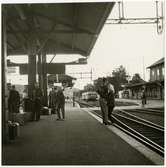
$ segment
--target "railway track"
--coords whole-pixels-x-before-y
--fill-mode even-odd
[[[130,111],[128,112],[133,111],[131,112],[135,111],[139,113],[144,113],[148,114],[157,115],[163,116],[164,114],[164,112],[159,110],[155,110],[147,108],[143,108],[139,109],[138,108],[136,109],[131,109],[133,110],[129,109],[125,109],[125,111]]]
[[[115,126],[123,131],[129,135],[133,137],[149,147],[160,154],[160,155],[164,156],[164,127],[161,126],[149,121],[138,117],[130,113],[129,113],[125,110],[115,110],[117,111],[113,113],[113,126]],[[91,112],[101,118],[101,111],[90,109]],[[80,107],[92,107],[90,108],[94,107],[90,105],[82,102],[78,102],[80,105]],[[153,114],[158,114],[157,112],[155,113],[153,111],[149,111],[148,109],[149,116],[151,112]]]
[[[124,109],[123,111],[133,115],[140,118],[141,120],[141,118],[145,120],[149,120],[147,121],[151,122],[155,124],[158,124],[159,126],[164,127],[164,113],[163,111],[149,110],[148,108],[146,109],[130,109],[128,110]]]
[[[150,147],[152,149],[159,153],[159,154],[164,155],[164,129],[160,128],[146,122],[131,118],[131,117],[126,116],[119,114],[113,114],[114,123],[116,123],[117,124],[113,124],[130,135],[138,140],[142,142],[146,145]]]

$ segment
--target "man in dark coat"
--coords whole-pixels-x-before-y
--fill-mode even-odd
[[[142,88],[142,93],[141,97],[142,101],[142,107],[144,107],[146,103],[146,96],[145,87]]]
[[[55,92],[53,87],[52,89],[49,93],[49,108],[51,108],[51,112],[53,115],[54,111],[54,94]]]
[[[103,124],[107,125],[109,124],[108,121],[108,108],[107,104],[108,96],[108,91],[107,82],[106,78],[103,78],[102,81],[102,83],[97,91],[100,96],[99,101],[102,113]]]
[[[64,91],[60,88],[58,88],[57,94],[56,98],[57,96],[57,113],[58,119],[57,120],[64,120],[65,118],[65,98],[63,92]],[[62,119],[61,118],[61,114],[59,113],[62,113]]]
[[[9,105],[9,112],[12,113],[19,113],[20,100],[20,96],[18,91],[15,90],[15,85],[13,85],[10,91],[9,96],[8,103],[9,103],[8,107]]]
[[[107,99],[108,113],[108,117],[111,122],[113,122],[112,118],[111,114],[112,115],[113,110],[115,106],[115,101],[114,90],[113,85],[109,84],[108,85],[108,95]]]
[[[38,121],[39,119],[40,121],[40,113],[42,105],[42,95],[43,97],[42,91],[39,87],[39,86],[36,82],[35,87],[33,91],[33,97],[34,107],[33,116],[34,120]]]

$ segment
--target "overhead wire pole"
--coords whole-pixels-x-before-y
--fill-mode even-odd
[[[80,75],[80,77],[75,77],[78,79],[91,79],[92,81],[92,74],[93,76],[92,68],[90,72],[81,72],[73,73],[69,73],[69,75]],[[82,76],[87,74],[91,75],[88,77],[84,77]]]
[[[107,22],[104,24],[156,24],[157,26],[157,33],[160,34],[163,32],[164,23],[163,21],[164,17],[163,8],[163,2],[161,2],[161,17],[159,14],[159,5],[157,0],[156,3],[156,17],[140,18],[128,18],[124,17],[124,7],[123,2],[118,2],[118,8],[119,18],[111,19],[107,19]]]
[[[144,59],[144,55],[143,57],[143,78],[145,81],[145,70]]]

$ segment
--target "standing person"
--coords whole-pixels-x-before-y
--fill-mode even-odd
[[[100,96],[99,101],[102,113],[103,124],[107,125],[109,124],[108,121],[108,108],[107,104],[108,94],[108,90],[106,78],[104,78],[102,79],[102,83],[101,85],[97,91]]]
[[[54,92],[54,87],[53,87],[49,94],[49,106],[51,109],[51,113],[54,113],[54,96],[55,90]]]
[[[58,93],[57,87],[54,87],[53,95],[52,99],[53,97],[53,113],[56,114],[57,112],[57,91]]]
[[[142,98],[142,107],[144,107],[146,103],[146,97],[145,88],[143,88],[142,91],[141,100]]]
[[[8,104],[9,102],[9,112],[14,113],[19,113],[20,100],[20,96],[18,91],[16,90],[15,89],[15,85],[12,85],[9,95]]]
[[[38,121],[40,118],[40,113],[42,105],[42,95],[43,97],[42,91],[39,87],[38,83],[35,83],[35,87],[33,91],[33,95],[34,107],[34,112],[33,110],[34,118],[33,116],[34,120]]]
[[[112,84],[108,84],[108,97],[107,101],[108,111],[108,117],[111,122],[113,122],[112,118],[111,114],[112,115],[113,110],[115,106],[115,99],[114,92],[115,94],[114,88]]]
[[[10,98],[11,84],[9,82],[7,85],[7,89],[8,103],[8,109],[9,113],[12,113],[11,108],[10,102]]]
[[[57,92],[57,113],[58,119],[56,120],[63,120],[65,119],[65,98],[63,92],[63,91],[60,87]],[[61,118],[61,112],[62,114],[62,119]]]

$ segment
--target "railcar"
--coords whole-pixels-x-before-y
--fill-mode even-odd
[[[98,96],[96,92],[89,92],[91,91],[82,93],[82,100],[89,101],[93,101],[97,100]]]

